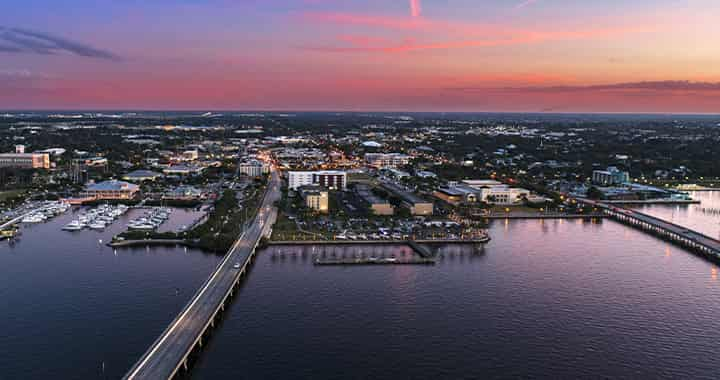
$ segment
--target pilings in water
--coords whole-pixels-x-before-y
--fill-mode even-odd
[[[641,214],[642,218],[634,216],[626,211],[615,211],[607,208],[604,212],[615,220],[622,223],[644,231],[667,241],[674,243],[690,250],[714,261],[720,262],[720,241],[711,238],[699,233],[677,225],[659,220],[658,222],[652,222],[655,218]]]

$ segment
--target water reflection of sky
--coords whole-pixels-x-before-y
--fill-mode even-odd
[[[692,192],[691,195],[693,199],[701,200],[701,204],[697,205],[644,205],[636,207],[638,210],[663,219],[689,228],[705,234],[716,239],[720,239],[720,191],[707,191],[703,192]]]

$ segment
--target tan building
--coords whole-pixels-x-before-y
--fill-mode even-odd
[[[91,184],[87,186],[84,196],[89,198],[93,198],[97,200],[125,200],[132,199],[139,190],[139,186],[137,185],[122,181],[111,180],[98,183]]]
[[[5,154],[0,154],[0,168],[34,169],[50,169],[50,161],[49,154],[45,153],[7,153]]]
[[[306,207],[312,210],[322,213],[327,213],[329,210],[329,195],[327,190],[322,189],[318,187],[311,186],[307,186],[300,189],[301,194],[305,202]]]

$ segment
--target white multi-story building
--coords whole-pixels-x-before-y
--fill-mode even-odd
[[[593,171],[593,176],[592,180],[595,184],[607,186],[608,185],[618,185],[630,182],[629,173],[624,171],[619,170],[617,167],[609,167],[606,171],[597,170]]]
[[[292,190],[298,190],[299,187],[304,186],[316,185],[335,190],[345,190],[347,185],[347,173],[343,171],[290,171],[288,174],[288,188]]]
[[[451,188],[446,191],[441,191],[437,194],[442,198],[447,200],[452,203],[462,201],[470,203],[480,201],[492,204],[503,205],[512,205],[521,203],[523,199],[531,196],[530,191],[522,188],[511,187],[495,180],[465,180],[460,184],[451,184]]]
[[[0,154],[0,168],[36,169],[50,169],[50,163],[49,154],[43,153],[40,154],[36,153],[7,153],[5,154]]]
[[[243,174],[250,177],[259,177],[269,172],[269,166],[257,160],[245,162],[239,164],[239,173]]]
[[[365,160],[368,166],[379,168],[396,168],[402,166],[408,165],[410,161],[410,156],[404,154],[398,153],[365,153]]]

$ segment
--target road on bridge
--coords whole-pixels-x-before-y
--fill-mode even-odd
[[[186,362],[187,357],[197,343],[202,344],[202,334],[212,322],[241,276],[249,263],[254,250],[262,236],[268,234],[278,215],[273,203],[280,198],[280,180],[276,170],[272,169],[270,178],[264,198],[252,223],[236,242],[211,276],[193,297],[183,310],[126,375],[124,379],[170,379]],[[236,264],[240,264],[241,268],[235,268]]]

